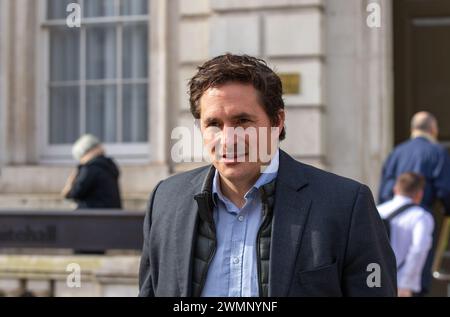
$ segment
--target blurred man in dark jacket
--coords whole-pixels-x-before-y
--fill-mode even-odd
[[[101,144],[97,138],[91,135],[84,135],[75,143],[72,149],[72,153],[75,159],[79,161],[78,168],[70,175],[61,194],[66,198],[76,200],[78,209],[100,208],[117,209],[121,209],[121,201],[118,180],[120,174],[117,165],[110,158],[105,156],[104,150]]]
[[[447,214],[450,214],[450,158],[445,148],[437,143],[438,131],[437,121],[433,115],[427,112],[420,112],[415,114],[411,122],[411,139],[397,146],[389,156],[384,164],[379,195],[379,202],[382,203],[393,198],[393,187],[398,176],[406,172],[414,172],[423,175],[426,180],[426,184],[424,196],[421,204],[426,208],[430,210],[436,199],[440,199],[446,210]]]
[[[406,172],[413,172],[424,176],[426,183],[424,194],[421,204],[424,208],[431,212],[432,205],[436,200],[440,200],[445,208],[446,214],[450,214],[450,158],[445,148],[437,143],[438,131],[438,126],[436,118],[430,113],[426,112],[418,112],[413,117],[411,123],[411,139],[397,146],[388,157],[383,166],[381,183],[379,194],[379,203],[383,203],[392,199],[395,182],[398,176]],[[430,252],[423,273],[422,287],[424,295],[430,287],[431,279],[431,268],[434,252],[432,248]]]

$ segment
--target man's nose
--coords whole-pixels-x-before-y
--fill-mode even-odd
[[[226,146],[231,146],[235,144],[237,140],[237,135],[236,135],[234,127],[228,126],[224,126],[221,136],[221,143]]]

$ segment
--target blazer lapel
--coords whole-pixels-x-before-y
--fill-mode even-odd
[[[194,196],[202,190],[202,185],[209,172],[211,171],[211,167],[203,171],[191,180],[191,187],[187,189],[182,197],[173,197],[179,202],[175,218],[176,228],[176,232],[174,232],[176,241],[177,263],[176,262],[178,276],[177,277],[180,293],[180,297],[184,297],[191,296],[191,285],[192,271],[193,251],[195,234],[198,220],[198,205],[194,198]]]
[[[304,173],[298,166],[297,162],[283,151],[280,151],[280,162],[276,185],[275,204],[273,212],[272,237],[270,256],[269,281],[269,296],[279,297],[286,296],[294,276],[293,272],[302,236],[307,220],[311,204],[311,199],[307,187],[308,182]]]

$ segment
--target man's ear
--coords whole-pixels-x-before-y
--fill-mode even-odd
[[[423,190],[419,190],[416,194],[416,198],[415,196],[416,199],[418,204],[420,204],[422,202],[424,194],[424,191]]]
[[[396,185],[394,185],[393,190],[394,195],[400,194],[399,193],[398,186]]]

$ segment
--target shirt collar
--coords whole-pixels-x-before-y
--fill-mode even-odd
[[[423,131],[416,130],[411,133],[411,138],[414,139],[420,137],[422,137],[428,140],[433,143],[437,143],[437,141],[435,137],[434,137],[430,134]]]
[[[252,191],[257,190],[264,185],[270,182],[277,177],[279,166],[279,149],[277,149],[270,162],[268,166],[263,166],[261,174],[255,183],[249,191],[245,195],[246,199]],[[217,204],[216,197],[218,197],[221,201],[226,202],[230,201],[222,194],[220,187],[220,182],[219,173],[216,168],[212,186],[212,190],[213,200],[215,204]]]
[[[393,201],[399,204],[403,204],[410,203],[412,202],[412,198],[406,196],[400,195],[395,195],[393,199]]]

